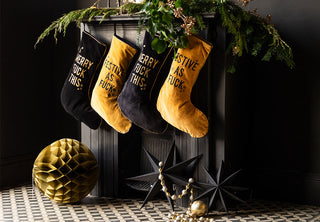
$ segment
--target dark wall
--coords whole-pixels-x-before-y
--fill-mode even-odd
[[[296,0],[256,0],[249,4],[252,9],[257,8],[260,15],[271,14],[275,24],[283,38],[292,46],[297,68],[290,70],[284,65],[275,61],[267,64],[248,63],[249,67],[241,68],[248,75],[228,76],[228,89],[233,88],[228,96],[236,102],[226,107],[230,114],[226,120],[235,130],[228,130],[227,135],[231,141],[226,150],[237,150],[230,159],[245,158],[246,162],[236,164],[245,166],[251,173],[250,180],[256,197],[314,202],[319,204],[320,196],[320,86],[320,78],[317,59],[320,46],[317,41],[320,37],[320,30],[317,25],[320,20],[320,2],[313,0],[300,1]],[[33,46],[38,35],[55,19],[76,7],[76,0],[67,1],[59,0],[48,3],[41,1],[19,1],[1,1],[0,26],[0,141],[0,187],[11,186],[30,179],[32,164],[37,154],[46,146],[55,140],[65,137],[79,138],[78,122],[64,112],[60,104],[59,94],[74,57],[78,38],[76,28],[70,28],[65,38],[60,38],[57,46],[51,36],[46,39],[34,51]],[[237,144],[246,144],[238,149]],[[78,1],[78,6],[85,4]]]
[[[278,29],[281,35],[292,47],[296,64],[296,68],[292,71],[282,64],[274,61],[270,64],[258,64],[250,74],[250,92],[249,96],[251,113],[250,122],[251,126],[249,130],[250,151],[248,155],[250,169],[254,172],[252,177],[256,195],[269,198],[320,203],[320,113],[320,78],[318,56],[320,49],[318,42],[320,35],[319,23],[320,19],[320,2],[313,0],[300,1],[296,0],[256,0],[249,4],[251,9],[257,8],[260,15],[272,14],[272,21]]]
[[[46,39],[35,50],[33,46],[38,36],[51,22],[59,17],[64,13],[74,9],[76,4],[73,0],[64,1],[60,0],[47,3],[39,0],[33,1],[16,0],[18,1],[1,1],[1,9],[0,30],[1,36],[0,51],[1,55],[0,64],[0,100],[1,106],[0,119],[0,187],[12,186],[27,180],[31,182],[31,175],[32,163],[39,152],[46,146],[58,139],[66,137],[79,138],[79,123],[65,113],[60,103],[60,91],[75,55],[77,44],[77,33],[74,27],[69,30],[65,38],[61,36],[56,46],[52,35]]]

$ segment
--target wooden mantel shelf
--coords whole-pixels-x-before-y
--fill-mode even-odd
[[[137,21],[140,19],[140,15],[132,15],[124,14],[120,14],[118,15],[112,15],[109,17],[104,19],[103,22],[124,22]],[[205,19],[211,19],[215,17],[215,13],[204,13],[202,14]],[[95,16],[90,22],[101,22],[103,16]],[[83,22],[86,23],[90,21],[86,19],[84,19]]]

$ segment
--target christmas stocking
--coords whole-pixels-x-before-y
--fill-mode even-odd
[[[180,130],[190,134],[193,137],[199,138],[205,136],[208,130],[208,121],[205,115],[191,103],[190,97],[192,88],[196,81],[200,71],[204,64],[212,48],[212,44],[205,41],[196,36],[193,35],[188,37],[189,42],[187,48],[183,49],[178,49],[177,54],[171,66],[170,72],[163,85],[158,96],[157,107],[163,118],[169,123]]]
[[[70,70],[61,92],[61,103],[65,110],[70,114],[80,121],[84,122],[86,125],[92,129],[96,129],[100,126],[101,120],[100,116],[91,108],[90,103],[90,95],[91,85],[95,75],[100,66],[102,62],[107,49],[106,45],[100,42],[87,32],[83,32],[81,41],[78,48],[78,52],[74,62]]]
[[[118,103],[122,113],[136,125],[150,132],[157,133],[161,133],[165,131],[167,127],[167,123],[162,119],[160,114],[156,108],[156,100],[152,101],[151,96],[152,91],[159,73],[168,57],[171,50],[169,49],[165,52],[161,54],[157,54],[157,52],[151,49],[152,38],[149,33],[145,32],[145,35],[142,49],[140,55],[131,72],[125,84],[123,89],[118,98]]]
[[[116,130],[121,133],[127,133],[131,127],[131,121],[126,118],[121,112],[118,106],[117,98],[121,91],[123,87],[124,82],[126,78],[126,73],[129,66],[137,50],[134,46],[127,43],[124,40],[117,36],[113,36],[112,42],[108,53],[103,65],[99,76],[94,88],[92,95],[91,101],[91,105],[96,112],[111,126]]]

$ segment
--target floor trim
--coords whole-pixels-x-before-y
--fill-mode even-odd
[[[30,183],[32,180],[32,171],[33,163],[35,159],[35,155],[23,155],[25,156],[20,156],[12,157],[4,159],[0,159],[0,189],[2,189],[12,187],[23,184]]]

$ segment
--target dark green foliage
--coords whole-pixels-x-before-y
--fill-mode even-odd
[[[182,7],[184,16],[192,16],[197,20],[191,31],[193,34],[205,28],[203,17],[203,13],[215,13],[215,18],[222,23],[228,32],[230,41],[227,53],[232,53],[232,60],[228,72],[235,73],[236,67],[237,59],[245,54],[261,58],[262,61],[269,61],[273,58],[277,60],[283,61],[291,68],[295,67],[291,48],[280,36],[276,28],[266,19],[262,18],[254,13],[243,10],[240,6],[229,0],[175,0],[174,5],[175,9]],[[64,36],[70,23],[74,22],[79,26],[84,19],[90,21],[96,16],[102,16],[101,22],[111,15],[115,15],[121,13],[141,15],[139,23],[139,31],[145,28],[151,35],[154,39],[151,47],[159,53],[163,52],[168,47],[181,48],[185,48],[188,43],[187,34],[181,26],[183,22],[181,18],[175,18],[173,9],[169,7],[166,0],[145,0],[145,2],[140,4],[134,3],[128,3],[118,8],[100,8],[92,7],[84,9],[72,11],[64,15],[52,23],[39,37],[35,46],[51,33],[49,32],[54,31],[54,37],[57,42],[57,34],[63,32]]]
[[[128,14],[133,14],[138,12],[141,10],[142,4],[128,3],[119,8],[99,8],[93,7],[77,10],[72,11],[66,14],[59,18],[55,21],[47,28],[43,32],[38,38],[34,46],[35,47],[54,30],[54,37],[57,42],[58,38],[57,40],[58,33],[63,33],[64,36],[68,27],[70,23],[75,22],[79,28],[81,22],[84,20],[88,20],[90,22],[94,17],[98,16],[102,16],[101,22],[112,15],[117,15],[120,11],[124,12]]]
[[[221,0],[210,1],[206,0],[175,0],[175,8],[182,7],[184,15],[188,16],[192,16],[196,18],[196,24],[192,30],[192,34],[204,28],[203,13],[210,12],[216,13],[216,19],[220,20],[227,31],[229,35],[230,43],[227,52],[232,53],[232,60],[228,72],[234,73],[236,70],[237,57],[241,57],[245,54],[249,54],[253,56],[261,56],[261,61],[268,61],[272,58],[283,61],[292,69],[294,66],[293,57],[291,49],[287,43],[283,41],[274,26],[268,21],[253,13],[246,11],[231,1]],[[186,32],[179,26],[183,23],[175,18],[173,23],[173,10],[163,2],[159,0],[147,0],[144,4],[143,12],[145,13],[142,18],[146,29],[151,35],[167,42],[168,47],[182,48],[186,47],[187,43]],[[164,46],[163,41],[158,41],[152,46],[156,51]]]
[[[142,26],[150,33],[152,37],[164,41],[158,41],[151,47],[159,53],[160,53],[159,49],[163,49],[164,43],[168,47],[180,48],[184,48],[188,45],[187,34],[181,26],[183,22],[181,18],[175,18],[174,14],[173,9],[168,6],[166,0],[163,1],[159,0],[146,0],[142,9]],[[206,0],[176,0],[174,4],[176,9],[182,6],[183,10],[183,14],[186,16],[192,16],[196,19],[196,23],[190,32],[196,33],[200,30],[204,29],[205,27],[203,20],[202,13],[208,12],[208,8],[212,5],[212,1]],[[156,44],[162,44],[159,46]]]
[[[216,9],[217,17],[222,20],[222,24],[226,29],[229,34],[231,39],[228,51],[232,51],[234,57],[240,57],[245,53],[253,56],[257,56],[261,55],[261,61],[270,61],[272,57],[281,61],[285,61],[289,68],[294,68],[295,65],[293,59],[293,55],[290,46],[284,41],[283,41],[275,27],[267,20],[253,13],[245,11],[237,5],[229,1],[216,5]],[[237,59],[234,58],[228,71],[234,73]]]
[[[155,50],[156,50],[158,54],[160,54],[164,52],[166,50],[167,46],[166,41],[162,40],[158,38],[154,38],[154,39],[151,44],[151,47]]]
[[[127,3],[121,6],[121,9],[122,13],[133,14],[141,11],[141,10],[143,6],[143,4],[132,3],[130,2],[128,3]]]
[[[177,48],[186,47],[185,41],[180,41],[187,35],[180,27],[180,22],[176,20],[173,14],[173,10],[167,5],[163,1],[157,0],[153,0],[151,1],[145,1],[143,9],[142,9],[144,13],[141,18],[142,20],[142,24],[145,28],[151,35],[154,39],[152,46],[152,48],[158,52],[159,54],[163,52],[165,48],[173,46]]]

